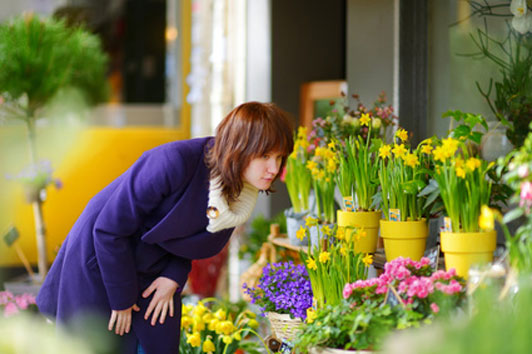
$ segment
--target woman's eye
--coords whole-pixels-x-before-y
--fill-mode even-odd
[[[263,159],[269,159],[270,156],[266,154],[264,156],[263,154]]]

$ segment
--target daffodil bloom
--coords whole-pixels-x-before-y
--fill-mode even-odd
[[[300,126],[298,129],[297,136],[300,140],[305,139],[306,141],[307,133],[307,128],[304,126]]]
[[[305,220],[306,226],[309,227],[316,226],[318,222],[318,219],[308,216]]]
[[[453,156],[458,148],[459,142],[459,141],[450,137],[449,138],[443,139],[442,142],[442,147],[447,157],[449,157]]]
[[[337,165],[335,160],[331,159],[330,158],[327,162],[327,171],[331,173],[335,173],[337,169]]]
[[[437,161],[445,162],[445,161],[447,157],[444,150],[442,146],[439,146],[435,148],[433,152],[434,159]]]
[[[220,321],[218,319],[214,318],[209,322],[207,329],[211,331],[215,331]]]
[[[189,316],[185,315],[181,317],[181,328],[186,329],[193,323],[193,319]]]
[[[316,270],[317,269],[317,265],[315,261],[315,260],[310,257],[306,260],[307,264],[307,268],[312,270]]]
[[[191,312],[193,310],[193,306],[190,304],[182,304],[182,313],[185,314]]]
[[[364,264],[368,267],[373,263],[373,255],[369,254],[366,254],[366,255],[362,260]]]
[[[324,251],[320,253],[319,258],[319,262],[321,263],[325,263],[330,260],[330,253],[326,251]]]
[[[307,308],[306,314],[307,314],[306,322],[310,324],[311,322],[312,324],[317,317],[317,314],[315,310],[312,308]]]
[[[303,240],[305,238],[306,234],[306,229],[302,226],[300,226],[300,229],[296,231],[296,236],[299,240]]]
[[[433,149],[434,148],[430,145],[423,145],[421,149],[421,152],[425,154],[430,155]]]
[[[345,237],[345,228],[343,227],[338,227],[336,233],[336,238],[339,240],[343,240]]]
[[[189,344],[193,347],[200,347],[201,343],[201,337],[199,332],[194,332],[193,334],[187,335],[187,344]]]
[[[194,315],[198,316],[202,316],[205,313],[207,309],[202,302],[200,302],[194,307],[193,311]]]
[[[465,179],[465,171],[462,167],[458,167],[457,169],[456,167],[456,176],[463,179],[464,177]]]
[[[408,135],[407,131],[403,129],[399,129],[396,133],[396,136],[399,137],[400,140],[404,142],[408,139]]]
[[[360,241],[360,239],[365,238],[367,236],[367,232],[362,229],[359,229],[355,234],[355,239],[356,241]]]
[[[465,164],[463,159],[461,158],[456,158],[455,161],[455,168],[463,168]]]
[[[208,338],[204,341],[202,348],[203,352],[207,353],[211,353],[215,351],[216,349],[214,343],[210,340],[212,339]]]
[[[389,145],[384,145],[379,148],[379,157],[384,158],[382,159],[389,158],[391,155],[390,150],[391,152],[391,146]]]
[[[367,113],[363,113],[360,119],[360,124],[363,126],[369,126],[371,119]]]
[[[493,230],[494,228],[494,221],[495,217],[499,213],[495,210],[490,208],[486,205],[481,206],[481,212],[479,218],[479,227],[484,230]]]
[[[395,144],[392,150],[393,153],[395,157],[400,158],[402,158],[407,152],[406,148],[405,148],[404,144],[400,144],[400,145]]]
[[[238,341],[242,340],[241,339],[241,335],[240,332],[236,332],[233,334],[233,338]]]
[[[216,329],[217,332],[220,332],[226,335],[227,335],[231,334],[234,330],[235,328],[232,322],[227,320],[225,321],[221,321],[218,325]]]
[[[226,335],[225,334],[222,338],[222,341],[226,344],[230,344],[234,341],[233,340],[232,336]]]
[[[202,316],[202,320],[207,323],[211,321],[213,318],[213,314],[209,312],[207,313]]]
[[[195,316],[193,320],[193,331],[196,332],[200,332],[205,329],[205,323],[200,316]]]
[[[336,146],[335,147],[335,143],[336,142],[333,141],[329,142],[327,146],[328,146],[329,149],[334,150]]]
[[[340,253],[342,256],[346,256],[348,253],[348,251],[346,247],[342,245],[340,248]]]
[[[214,315],[218,320],[222,321],[226,319],[226,311],[222,309],[218,309],[214,314]]]
[[[328,225],[324,225],[322,228],[323,235],[324,234],[328,236],[331,235],[331,231],[332,232],[329,226]]]
[[[419,160],[417,155],[412,153],[408,153],[405,158],[405,162],[407,166],[414,167],[418,165],[419,164]]]
[[[248,324],[248,326],[254,329],[257,329],[259,326],[259,324],[257,320],[253,319],[251,319]]]
[[[313,160],[308,160],[306,164],[307,169],[309,169],[311,171],[315,170],[317,167],[317,163]]]
[[[481,162],[478,158],[472,157],[468,159],[466,163],[466,167],[470,170],[473,171],[481,166]]]

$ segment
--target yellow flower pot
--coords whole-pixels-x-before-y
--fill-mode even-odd
[[[444,253],[446,270],[450,270],[451,268],[455,268],[457,274],[465,278],[468,277],[469,268],[474,264],[490,263],[493,259],[493,253],[496,248],[496,232],[494,230],[485,232],[469,233],[441,232],[440,237],[441,248]]]
[[[363,228],[366,233],[366,237],[361,238],[359,241],[355,242],[354,251],[362,253],[373,253],[376,251],[378,238],[379,225],[379,221],[381,217],[381,211],[358,212],[354,212],[338,210],[337,212],[338,226],[348,228]]]
[[[423,257],[426,246],[426,240],[428,236],[428,228],[426,220],[424,219],[417,221],[389,221],[380,219],[380,224],[381,236],[384,241],[384,248],[387,262],[399,257],[409,258],[418,262]]]

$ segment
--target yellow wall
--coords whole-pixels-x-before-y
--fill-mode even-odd
[[[44,204],[43,211],[47,232],[48,260],[52,261],[55,255],[54,251],[61,243],[91,197],[124,171],[146,150],[167,142],[189,138],[188,134],[182,130],[161,128],[122,128],[94,127],[73,134],[68,137],[58,136],[54,139],[63,139],[62,144],[67,144],[66,140],[74,140],[64,155],[50,157],[51,153],[47,154],[46,149],[41,150],[40,156],[49,157],[53,161],[54,175],[63,182],[63,189],[57,190],[52,186],[47,187],[48,197]],[[19,244],[32,264],[36,264],[37,257],[32,208],[25,202],[21,186],[17,183],[6,181],[2,175],[0,179],[0,231],[6,230],[10,223],[14,224],[20,232]],[[24,143],[24,131],[19,127],[3,127],[0,131],[0,154],[1,172],[13,172],[7,165],[20,167],[21,163],[9,159],[14,157],[16,149],[7,150],[7,144],[20,141]],[[0,266],[22,265],[14,250],[8,248],[2,239],[0,243]],[[27,160],[25,154],[20,154],[17,160]],[[40,131],[37,136],[47,136],[46,132]]]

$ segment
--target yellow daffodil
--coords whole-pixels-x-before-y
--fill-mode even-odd
[[[412,167],[412,168],[418,165],[419,165],[419,160],[417,155],[413,153],[408,153],[405,158],[405,164],[408,166]]]
[[[405,142],[408,138],[408,133],[407,131],[403,129],[399,129],[396,133],[396,136],[403,142]]]
[[[359,121],[362,126],[369,126],[371,119],[367,113],[363,113]]]
[[[468,159],[466,163],[466,167],[471,171],[473,171],[481,166],[481,162],[478,158],[472,157]]]
[[[182,304],[182,314],[187,314],[193,310],[193,306],[190,304]]]
[[[311,322],[312,324],[317,317],[317,314],[315,310],[312,308],[307,308],[306,314],[307,314],[306,322],[310,324]]]
[[[218,320],[222,321],[226,319],[226,315],[227,315],[225,310],[221,309],[218,309],[214,314],[214,315]]]
[[[315,260],[310,257],[306,260],[307,264],[307,268],[312,270],[316,270],[317,269],[317,265],[315,261]]]
[[[447,157],[444,150],[442,146],[439,146],[435,148],[433,152],[434,159],[437,161],[445,162],[445,161]]]
[[[384,158],[382,159],[389,158],[391,155],[390,150],[391,152],[391,146],[389,145],[384,145],[379,148],[379,157]]]
[[[366,255],[362,260],[364,264],[368,267],[373,263],[373,255],[369,254],[366,254]]]
[[[332,231],[328,225],[324,225],[322,228],[322,231],[324,235],[330,236]]]
[[[421,149],[421,152],[425,154],[430,155],[432,151],[433,147],[430,145],[423,145]]]
[[[200,302],[194,307],[193,312],[195,316],[202,316],[207,310],[207,309],[202,302]]]
[[[330,253],[326,251],[324,251],[320,253],[319,258],[319,262],[321,263],[325,263],[330,260]]]
[[[207,353],[211,353],[215,351],[216,349],[214,344],[210,338],[209,336],[204,342],[202,348],[203,352]]]
[[[306,229],[302,226],[300,226],[300,229],[296,231],[296,237],[300,240],[302,241],[305,238],[306,234]]]
[[[202,320],[207,323],[211,321],[213,318],[213,314],[209,312],[207,313],[206,313],[202,316]]]
[[[309,227],[316,226],[318,222],[318,219],[308,216],[305,220],[306,226]]]
[[[230,344],[234,341],[233,340],[232,336],[226,335],[225,334],[222,338],[222,341],[226,344]]]
[[[181,328],[186,329],[188,329],[193,322],[193,320],[190,316],[184,315],[181,319]]]
[[[355,237],[356,241],[360,241],[360,239],[365,238],[367,236],[367,232],[362,229],[360,229],[356,232]]]
[[[456,176],[460,178],[464,179],[466,174],[465,175],[465,171],[462,167],[458,167],[457,169],[456,167]]]
[[[442,147],[446,155],[446,157],[450,157],[454,155],[457,149],[458,149],[459,141],[450,137],[449,138],[443,139],[442,142]]]
[[[342,256],[346,256],[348,253],[347,249],[346,247],[342,245],[340,248],[340,253]]]
[[[233,338],[238,341],[242,340],[241,339],[241,335],[240,332],[236,332],[233,334]]]
[[[336,238],[339,240],[343,240],[345,237],[345,228],[339,226],[337,229],[336,234]]]
[[[481,212],[479,218],[479,227],[484,230],[493,230],[494,228],[494,222],[495,218],[500,218],[501,216],[499,212],[495,209],[490,208],[486,205],[481,206]]]
[[[407,152],[406,148],[405,148],[404,144],[400,144],[400,145],[395,144],[392,150],[393,153],[395,157],[400,158],[402,158]]]
[[[463,159],[459,157],[457,157],[454,162],[455,166],[455,168],[463,168],[465,164]]]
[[[200,332],[205,329],[205,323],[202,319],[201,316],[194,316],[193,321],[193,331],[196,332]]]
[[[259,326],[259,324],[257,320],[253,319],[251,319],[248,324],[248,326],[254,329],[257,329]]]
[[[201,343],[201,337],[199,332],[195,332],[192,334],[187,335],[187,344],[189,344],[193,347],[200,347]]]
[[[300,139],[306,139],[307,135],[307,128],[305,126],[301,126],[298,128],[297,137]]]
[[[317,167],[317,163],[313,160],[308,160],[306,164],[307,169],[309,169],[311,171],[315,170]]]
[[[334,150],[336,146],[334,141],[330,141],[332,142],[329,142],[327,146],[328,146],[329,149]]]
[[[209,331],[215,331],[220,321],[218,319],[214,318],[209,322],[207,327]]]
[[[328,160],[327,161],[327,171],[331,173],[335,173],[337,169],[337,165],[335,160],[331,159],[330,159]]]

